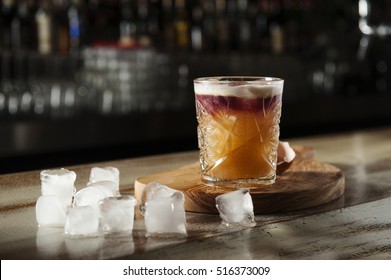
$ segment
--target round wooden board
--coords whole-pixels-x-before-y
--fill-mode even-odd
[[[289,169],[277,176],[276,183],[249,190],[250,192],[254,206],[254,213],[258,214],[288,211],[303,209],[320,205],[327,203],[341,196],[344,192],[345,186],[343,173],[340,169],[330,164],[320,162],[308,157],[298,156],[295,159]],[[233,189],[212,187],[203,184],[200,179],[200,171],[199,162],[168,171],[139,178],[135,182],[135,195],[137,200],[139,200],[145,185],[152,181],[156,181],[169,187],[183,192],[185,196],[185,210],[190,212],[211,213],[218,213],[215,204],[215,198],[219,195],[231,191]]]

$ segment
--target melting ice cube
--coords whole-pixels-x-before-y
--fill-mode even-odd
[[[90,175],[89,182],[92,183],[100,181],[111,181],[115,183],[116,189],[116,193],[118,196],[119,192],[119,171],[117,168],[113,167],[106,167],[102,168],[98,167],[93,167],[91,170]]]
[[[65,235],[73,237],[93,236],[97,235],[99,227],[99,215],[93,207],[89,206],[82,206],[70,208],[67,217],[65,225]]]
[[[253,205],[251,197],[248,189],[241,189],[233,191],[217,196],[216,199],[216,206],[222,219],[227,225],[232,224],[250,225],[254,225],[254,218]]]
[[[86,186],[88,187],[92,187],[96,188],[102,192],[103,194],[104,192],[105,197],[112,197],[117,196],[117,187],[115,182],[111,181],[96,181],[98,182],[90,183]]]
[[[91,206],[99,215],[99,201],[107,197],[111,194],[110,193],[106,193],[102,191],[98,188],[92,186],[88,186],[80,190],[75,194],[74,199],[73,206],[77,207],[82,206]]]
[[[187,235],[186,224],[186,220],[184,206],[184,197],[183,193],[176,191],[170,195],[167,194],[168,190],[161,192],[165,194],[165,196],[157,196],[151,195],[150,198],[147,194],[147,199],[145,203],[145,208],[144,219],[147,232],[147,235],[172,234]]]
[[[144,187],[141,197],[140,206],[140,210],[143,215],[145,212],[145,202],[154,199],[162,197],[169,197],[177,191],[164,185],[159,183],[159,182],[154,181],[149,183]]]
[[[66,214],[67,208],[66,204],[62,201],[55,195],[48,195],[46,196],[40,196],[36,203],[36,217],[37,223],[41,226],[64,226],[66,219]]]
[[[103,232],[107,233],[122,232],[130,232],[133,230],[134,216],[134,208],[136,204],[136,199],[131,196],[122,196],[118,197],[108,197],[100,201],[99,205],[100,207],[100,226]]]
[[[41,185],[41,192],[43,196],[54,195],[56,196],[67,205],[71,205],[72,201],[72,197],[75,191],[74,184],[76,177],[76,173],[63,168],[60,169],[46,170],[41,171],[40,175]]]

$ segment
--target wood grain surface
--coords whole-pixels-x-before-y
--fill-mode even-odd
[[[298,210],[320,205],[327,203],[339,197],[343,194],[345,189],[344,176],[341,170],[333,165],[320,162],[312,158],[313,153],[312,149],[299,146],[294,148],[298,155],[292,163],[289,169],[277,176],[275,184],[251,188],[250,192],[253,202],[255,214],[280,212]],[[155,181],[168,186],[174,189],[182,191],[185,196],[185,209],[190,212],[207,213],[218,213],[215,204],[215,198],[219,195],[232,191],[232,188],[222,188],[209,186],[201,182],[199,162],[166,171],[139,178],[135,182],[135,196],[140,201],[142,192],[146,184]]]
[[[301,210],[259,215],[255,216],[256,225],[252,227],[226,226],[222,224],[219,215],[204,214],[187,212],[186,217],[188,236],[184,238],[155,238],[147,237],[143,216],[137,210],[132,234],[124,236],[101,236],[93,238],[74,239],[64,237],[64,228],[38,227],[35,218],[35,203],[40,194],[39,170],[0,175],[0,260],[17,259],[150,259],[154,260],[219,259],[363,259],[391,259],[391,144],[391,127],[376,129],[306,137],[288,140],[291,145],[300,145],[314,147],[307,155],[307,159],[315,158],[319,162],[328,163],[342,170],[345,178],[345,192],[341,197],[329,203]],[[133,185],[136,179],[142,177],[189,165],[196,162],[198,158],[198,151],[186,152],[92,163],[65,167],[76,172],[77,176],[75,185],[78,190],[86,186],[91,168],[97,166],[114,166],[120,169],[120,190],[122,195],[134,195]]]

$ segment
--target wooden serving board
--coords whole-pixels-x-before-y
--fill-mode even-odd
[[[309,149],[301,147],[294,147],[297,154],[289,169],[277,176],[275,183],[250,190],[254,206],[254,213],[258,214],[298,210],[325,204],[339,197],[344,193],[345,187],[344,175],[340,169],[330,164],[323,163],[313,159],[313,152]],[[200,167],[198,162],[171,170],[139,178],[135,182],[135,195],[137,200],[139,200],[145,185],[152,181],[156,181],[169,187],[183,192],[185,196],[185,210],[190,212],[209,213],[218,213],[215,204],[215,198],[219,195],[231,191],[231,188],[220,188],[208,186],[200,181]]]

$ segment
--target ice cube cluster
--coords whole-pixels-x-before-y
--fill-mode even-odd
[[[41,194],[36,203],[36,219],[39,226],[54,227],[63,227],[65,235],[69,237],[91,237],[116,233],[132,234],[134,222],[134,209],[137,203],[135,197],[121,195],[119,191],[119,170],[113,167],[100,168],[95,166],[91,170],[89,181],[85,187],[76,192],[74,185],[76,178],[75,172],[65,169],[43,170],[40,175],[41,181]],[[158,182],[150,182],[143,190],[139,203],[139,209],[144,218],[144,222],[147,236],[163,237],[178,236],[187,236],[186,216],[184,204],[185,199],[183,193]],[[248,189],[239,189],[220,195],[216,197],[216,206],[224,225],[255,225],[252,200]]]
[[[53,226],[64,227],[64,232],[66,236],[75,237],[81,237],[96,236],[101,233],[108,234],[122,232],[132,232],[133,228],[134,214],[134,208],[136,204],[136,199],[132,196],[121,196],[119,190],[119,170],[114,167],[95,167],[91,169],[90,178],[87,186],[76,192],[74,185],[76,178],[75,172],[64,169],[43,170],[40,175],[41,183],[41,195],[38,199],[36,205],[36,218],[39,226]]]

